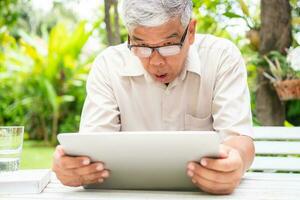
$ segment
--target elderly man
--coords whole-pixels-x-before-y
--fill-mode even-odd
[[[193,183],[202,190],[214,194],[230,194],[238,186],[243,175],[252,163],[254,156],[254,147],[252,139],[252,132],[250,104],[246,70],[242,57],[238,49],[229,41],[209,35],[196,35],[196,21],[191,18],[192,12],[192,0],[123,0],[123,18],[129,34],[127,43],[107,48],[96,59],[89,75],[87,83],[87,95],[81,118],[80,131],[90,131],[94,132],[109,131],[141,131],[170,130],[214,130],[222,133],[225,139],[220,149],[220,157],[216,159],[210,158],[203,158],[200,163],[190,162],[187,166],[187,174]],[[62,183],[69,186],[76,186],[105,181],[109,176],[109,171],[102,162],[93,163],[86,157],[68,157],[59,145],[54,154],[53,169]]]

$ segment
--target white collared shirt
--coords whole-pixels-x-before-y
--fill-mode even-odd
[[[108,48],[101,53],[95,60],[87,81],[87,95],[81,117],[80,132],[123,131],[187,130],[212,130],[221,131],[228,134],[237,134],[253,136],[249,91],[247,85],[247,74],[245,64],[238,48],[227,40],[208,35],[196,35],[196,40],[189,50],[184,68],[179,76],[167,86],[154,80],[144,69],[142,64],[138,58],[130,52],[126,43]]]

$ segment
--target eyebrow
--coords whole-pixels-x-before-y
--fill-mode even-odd
[[[177,37],[180,35],[177,33],[172,33],[172,34],[168,36],[165,38],[163,39],[168,39]],[[132,40],[139,41],[144,41],[144,40],[133,35],[132,38]]]

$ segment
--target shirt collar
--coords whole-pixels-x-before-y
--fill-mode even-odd
[[[187,57],[185,62],[185,66],[179,77],[182,80],[184,80],[186,76],[187,72],[192,72],[198,74],[200,76],[201,76],[201,72],[200,59],[198,53],[198,49],[193,45],[191,45],[189,49]]]
[[[124,43],[122,51],[123,51],[123,57],[125,64],[123,67],[120,71],[120,76],[140,76],[144,74],[145,74],[145,70],[139,58],[132,53],[130,51],[127,47],[127,43],[128,42]]]
[[[129,55],[127,58],[125,66],[120,71],[120,75],[123,76],[139,76],[143,75],[145,71],[143,66],[141,62],[138,58],[133,55]]]

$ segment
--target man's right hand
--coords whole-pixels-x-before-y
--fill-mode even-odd
[[[57,178],[66,186],[80,186],[95,183],[102,183],[105,179],[109,177],[109,171],[105,168],[104,163],[100,162],[96,162],[92,163],[88,157],[75,157],[67,156],[64,151],[61,145],[56,147],[54,154],[52,170],[56,173]]]

